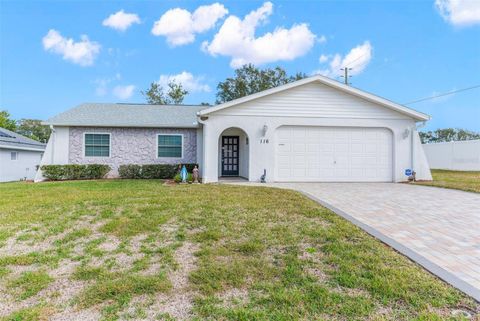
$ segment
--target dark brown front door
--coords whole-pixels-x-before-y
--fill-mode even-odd
[[[239,136],[222,136],[222,155],[221,159],[222,165],[222,176],[239,176]]]

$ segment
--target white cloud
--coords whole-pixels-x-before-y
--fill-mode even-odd
[[[329,56],[323,54],[319,57],[319,61],[320,63],[324,63],[328,61],[329,60]]]
[[[204,81],[203,77],[195,77],[189,72],[184,71],[175,75],[161,75],[158,82],[163,88],[167,88],[168,84],[173,81],[181,84],[185,89],[191,93],[200,92],[210,92],[210,87],[206,84],[202,82]]]
[[[265,2],[261,7],[245,16],[243,20],[237,17],[232,15],[227,18],[220,29],[211,42],[205,42],[201,45],[203,50],[213,56],[221,55],[232,57],[230,65],[235,68],[247,63],[261,64],[284,60],[292,60],[303,55],[309,51],[315,43],[316,35],[311,32],[306,24],[297,24],[288,29],[281,27],[277,27],[273,32],[269,32],[257,38],[255,36],[255,30],[260,24],[265,23],[273,11],[273,4],[270,2]]]
[[[347,67],[352,69],[349,74],[352,75],[357,75],[364,71],[367,66],[372,59],[373,49],[369,41],[365,41],[364,43],[355,47],[349,51],[349,53],[343,56],[338,53],[332,56],[321,55],[319,59],[319,63],[325,63],[329,61],[329,64],[328,68],[318,70],[313,72],[315,74],[321,74],[333,78],[343,74],[342,68]]]
[[[113,77],[108,77],[95,79],[93,82],[96,85],[95,92],[97,96],[103,96],[107,95],[108,91],[109,84],[115,81],[117,81],[121,79],[121,75],[120,73],[116,73]]]
[[[137,14],[129,13],[125,13],[123,9],[111,15],[102,22],[103,26],[106,26],[120,31],[124,31],[128,29],[131,25],[135,23],[139,24],[141,22],[139,17]]]
[[[112,92],[114,96],[115,96],[120,99],[124,100],[128,99],[134,94],[135,86],[133,85],[127,85],[123,86],[119,85],[114,87]]]
[[[327,42],[327,39],[325,35],[321,35],[321,36],[317,38],[317,42],[319,43],[323,43]]]
[[[439,12],[442,17],[447,21],[453,25],[460,26],[464,26],[476,24],[480,24],[480,1],[476,0],[435,0],[435,6]]]
[[[43,46],[45,50],[51,52],[62,55],[63,59],[82,66],[88,66],[93,65],[95,58],[99,54],[101,46],[98,42],[90,41],[87,35],[81,35],[80,41],[76,42],[71,38],[64,38],[58,31],[51,29],[42,39]]]
[[[95,92],[97,96],[104,96],[106,95],[108,91],[107,87],[109,83],[109,80],[107,79],[98,79],[93,82],[96,84]]]
[[[155,22],[151,31],[154,36],[165,36],[169,44],[173,46],[186,45],[184,44],[192,43],[195,39],[195,34],[204,32],[214,27],[217,21],[225,16],[229,12],[221,3],[215,3],[211,5],[199,6],[192,14],[187,10],[179,8],[175,8],[167,11]]]

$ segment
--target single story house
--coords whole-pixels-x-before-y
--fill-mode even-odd
[[[0,182],[16,181],[23,180],[33,180],[36,174],[38,165],[39,165],[45,148],[45,144],[39,142],[26,137],[6,129],[0,127]]]
[[[253,181],[259,181],[264,173],[267,182],[303,181],[322,182],[398,182],[407,180],[406,169],[415,170],[419,179],[431,180],[431,174],[417,133],[417,124],[429,120],[429,116],[393,102],[322,76],[314,76],[214,106],[118,104],[84,104],[60,114],[46,121],[53,129],[42,164],[77,164],[98,163],[109,164],[113,169],[109,176],[117,176],[118,165],[124,164],[179,163],[198,163],[201,171],[203,182],[217,182],[221,177],[238,176]],[[41,172],[36,179],[41,180]]]

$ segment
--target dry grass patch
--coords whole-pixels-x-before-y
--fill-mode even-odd
[[[168,274],[168,278],[172,284],[171,290],[166,294],[161,294],[155,297],[154,303],[146,310],[146,314],[149,318],[153,319],[159,316],[166,318],[173,318],[177,320],[186,320],[192,318],[192,309],[196,293],[194,292],[189,283],[189,274],[196,269],[196,258],[194,254],[198,249],[198,245],[188,242],[184,242],[175,252],[174,257],[176,264],[175,269]]]

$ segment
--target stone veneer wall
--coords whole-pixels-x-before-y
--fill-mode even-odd
[[[164,164],[197,163],[196,129],[147,128],[138,128],[82,127],[70,127],[69,142],[69,163],[74,164],[90,164],[94,163],[111,165],[112,169],[108,176],[117,178],[119,165],[128,164]],[[110,133],[110,157],[84,157],[84,133],[96,133]],[[183,158],[157,158],[157,134],[183,134]]]

